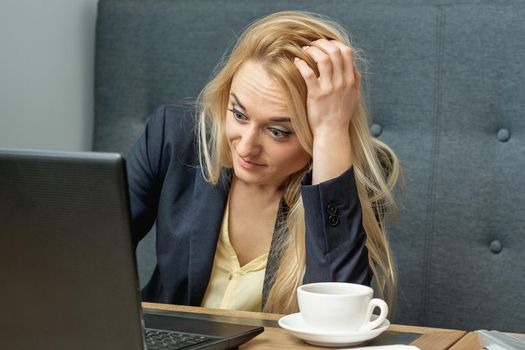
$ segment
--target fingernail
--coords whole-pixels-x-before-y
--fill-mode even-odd
[[[300,59],[297,57],[295,57],[294,60],[296,62]]]
[[[308,49],[309,46],[303,46],[302,49],[304,50]]]

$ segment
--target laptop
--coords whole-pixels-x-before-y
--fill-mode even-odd
[[[0,149],[0,349],[39,349],[44,350],[79,349],[124,349],[128,350],[163,349],[221,349],[234,348],[264,331],[261,327],[198,319],[182,314],[141,310],[138,278],[130,230],[130,217],[125,160],[120,154],[106,153]]]

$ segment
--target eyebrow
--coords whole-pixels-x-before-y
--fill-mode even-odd
[[[271,119],[269,120],[273,122],[278,122],[282,123],[287,122],[291,122],[291,118],[290,117],[286,117],[277,116],[269,118]],[[245,112],[246,110],[246,109],[239,100],[239,99],[234,92],[230,93],[230,94],[235,100],[236,104],[240,106]]]

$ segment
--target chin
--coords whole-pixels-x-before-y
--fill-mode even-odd
[[[265,180],[262,176],[261,176],[248,171],[242,168],[234,167],[233,169],[234,175],[237,179],[248,184],[257,184]]]

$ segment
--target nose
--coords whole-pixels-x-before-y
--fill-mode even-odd
[[[261,149],[260,138],[257,128],[247,128],[241,135],[237,146],[237,150],[238,154],[242,157],[254,156],[259,154]]]

